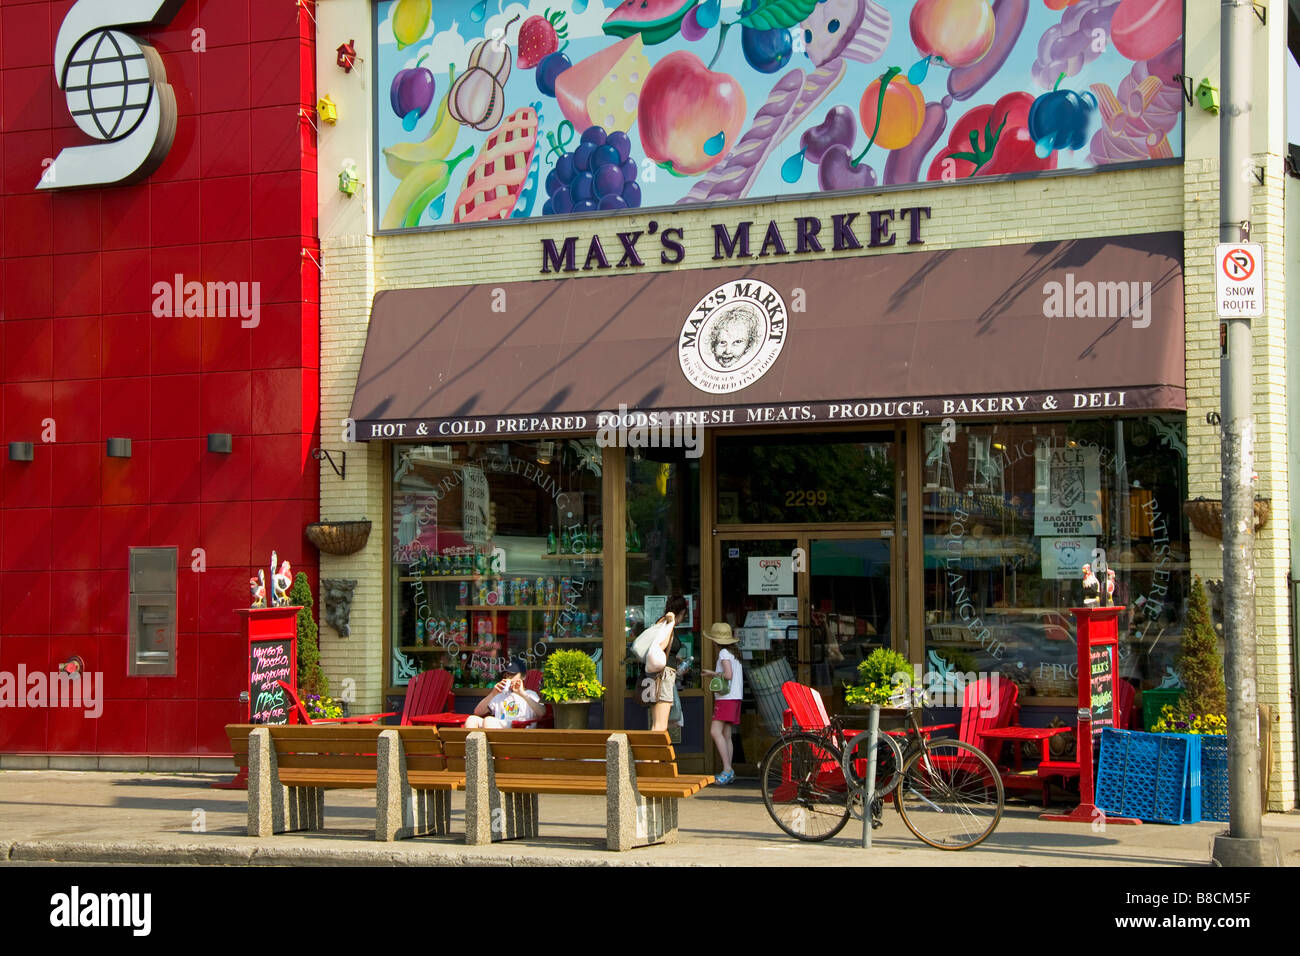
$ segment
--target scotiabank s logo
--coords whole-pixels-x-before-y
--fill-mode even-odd
[[[66,148],[48,165],[37,189],[60,189],[133,182],[146,178],[161,165],[172,144],[176,130],[177,105],[161,57],[152,46],[117,28],[168,24],[185,0],[76,0],[60,27],[54,51],[57,85],[64,90],[71,115],[82,131],[103,143]]]

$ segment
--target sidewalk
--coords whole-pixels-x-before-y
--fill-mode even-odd
[[[448,866],[491,865],[976,866],[1199,866],[1209,864],[1211,841],[1227,824],[1112,826],[1095,833],[1091,826],[1039,822],[1037,807],[1011,801],[997,831],[981,847],[957,853],[932,850],[913,837],[890,808],[869,852],[860,847],[861,824],[853,819],[836,838],[821,844],[795,842],[780,831],[767,815],[755,781],[740,781],[732,787],[712,787],[680,804],[680,843],[620,853],[605,851],[603,798],[541,796],[541,837],[484,847],[464,846],[463,795],[453,797],[452,835],[381,844],[373,840],[374,792],[333,790],[326,794],[326,831],[258,839],[246,837],[246,791],[211,790],[209,784],[230,775],[38,771],[0,771],[0,865],[9,861],[34,861],[233,865],[299,865],[322,864]],[[1300,864],[1300,814],[1266,816],[1265,834],[1279,839],[1285,866]]]

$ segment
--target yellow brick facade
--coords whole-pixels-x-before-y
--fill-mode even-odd
[[[321,576],[358,579],[348,639],[322,626],[322,659],[332,681],[355,680],[357,709],[380,707],[387,664],[383,659],[387,444],[340,444],[364,347],[370,303],[375,293],[389,289],[499,283],[539,279],[541,238],[597,232],[606,240],[655,218],[662,228],[681,228],[688,246],[686,263],[666,267],[650,256],[643,271],[726,266],[712,261],[712,222],[790,222],[796,214],[827,218],[838,213],[923,205],[933,209],[923,234],[928,251],[1127,234],[1180,231],[1185,235],[1186,347],[1189,495],[1219,498],[1219,433],[1205,418],[1219,407],[1218,321],[1214,305],[1213,247],[1218,238],[1218,120],[1192,108],[1187,111],[1186,162],[1162,167],[783,202],[648,213],[568,223],[531,222],[374,238],[375,215],[368,189],[351,201],[337,193],[332,179],[346,157],[369,170],[372,103],[363,85],[341,83],[320,88],[340,103],[341,124],[323,132],[320,143],[322,256],[321,429],[323,445],[349,451],[346,482],[324,464],[321,475],[321,516],[326,519],[369,518],[376,524],[367,548],[350,558],[321,556]],[[1256,541],[1259,699],[1273,707],[1271,809],[1295,807],[1296,775],[1288,578],[1290,569],[1286,429],[1284,237],[1282,140],[1273,129],[1281,122],[1282,100],[1257,89],[1254,140],[1266,183],[1254,189],[1253,240],[1265,243],[1268,318],[1257,321],[1254,334],[1258,494],[1272,499],[1272,520]],[[1188,11],[1188,37],[1216,36],[1213,45],[1200,38],[1189,53],[1188,73],[1217,74],[1217,3]],[[321,36],[371,36],[365,0],[338,0],[319,6]],[[1286,23],[1286,4],[1275,1],[1260,42],[1260,84],[1267,84]],[[1204,578],[1222,578],[1222,547],[1192,531],[1192,571]],[[898,255],[909,250],[901,244],[890,249],[848,251],[839,256]],[[322,58],[321,75],[338,70]]]

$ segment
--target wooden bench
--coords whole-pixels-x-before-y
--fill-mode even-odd
[[[325,789],[372,789],[377,791],[375,837],[383,841],[429,833],[446,834],[450,825],[450,791],[464,788],[464,772],[448,773],[440,739],[435,730],[414,727],[396,728],[373,724],[364,725],[320,724],[308,726],[235,724],[226,727],[236,766],[248,769],[248,832],[251,837],[322,828]],[[412,789],[407,778],[413,771],[421,783],[418,790]]]
[[[440,728],[449,772],[465,772],[466,806],[466,844],[481,845],[500,840],[537,836],[539,821],[538,794],[605,795],[607,848],[623,850],[650,844],[676,842],[678,830],[678,800],[692,796],[714,781],[712,776],[679,774],[668,732],[540,729],[475,730]]]

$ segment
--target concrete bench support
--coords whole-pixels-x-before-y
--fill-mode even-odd
[[[450,831],[451,794],[444,790],[415,789],[410,786],[404,749],[399,735],[394,729],[379,733],[377,755],[376,840],[385,842],[425,835],[443,835]]]
[[[678,836],[678,798],[647,798],[638,793],[635,766],[627,736],[615,733],[608,738],[606,745],[607,831],[607,849],[619,851],[660,843],[676,843]]]
[[[539,822],[539,800],[537,794],[519,793],[502,793],[497,789],[490,746],[483,732],[475,732],[466,737],[466,844],[471,845],[485,845],[497,841],[538,836]]]
[[[249,734],[248,831],[249,836],[263,837],[285,832],[321,829],[323,823],[324,809],[324,789],[317,787],[286,787],[280,783],[275,748],[268,729],[262,726]]]

